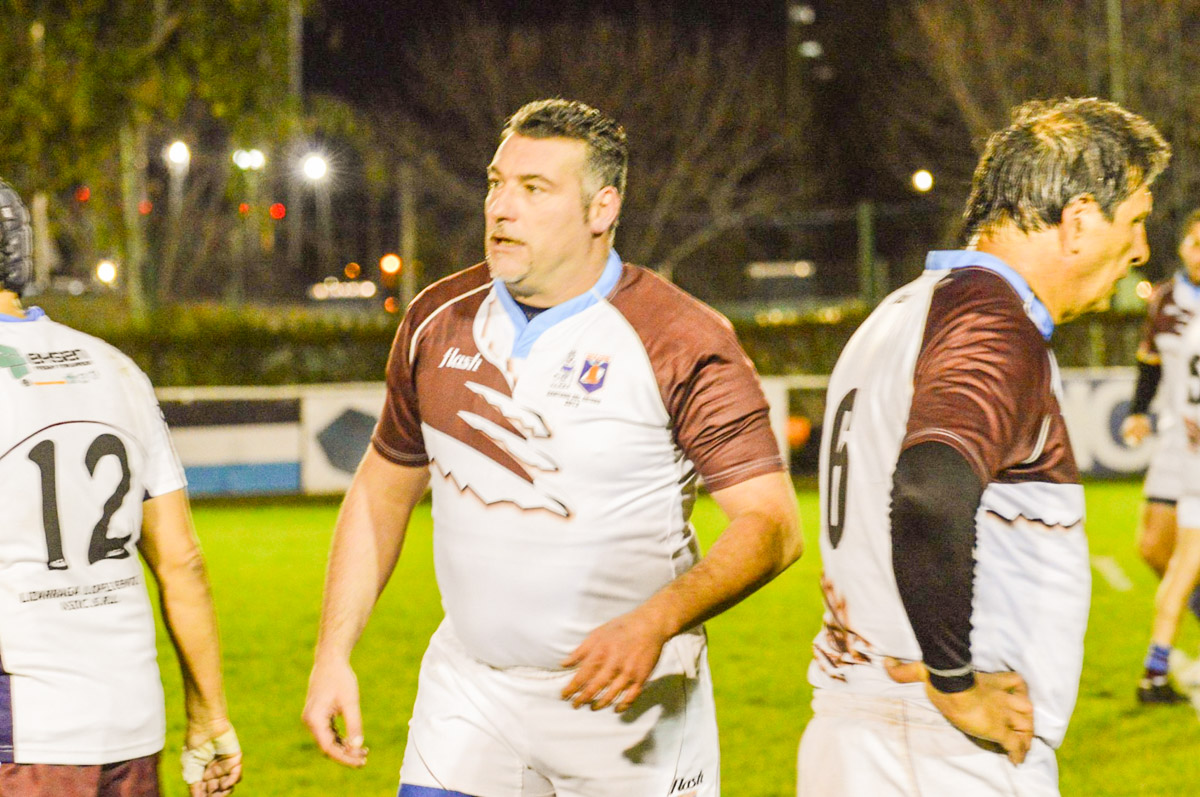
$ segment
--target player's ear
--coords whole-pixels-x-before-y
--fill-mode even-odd
[[[1071,255],[1078,254],[1081,250],[1091,225],[1093,215],[1100,212],[1099,207],[1094,197],[1090,194],[1082,194],[1071,199],[1063,208],[1061,220],[1058,226],[1058,231],[1061,249],[1064,255]]]
[[[622,201],[619,193],[614,186],[606,186],[595,193],[589,205],[587,217],[589,227],[593,235],[604,235],[615,225],[619,215]]]

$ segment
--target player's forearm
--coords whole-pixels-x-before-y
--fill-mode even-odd
[[[389,579],[401,552],[409,518],[428,481],[427,471],[401,467],[387,461],[372,449],[367,453],[343,502],[335,528],[326,577],[316,655],[318,659],[327,656],[347,661],[364,629],[374,605]]]
[[[228,729],[229,725],[223,685],[218,627],[206,572],[200,553],[197,549],[194,558],[165,569],[158,577],[164,622],[177,654],[182,674],[188,729],[189,743],[200,743]]]
[[[768,487],[744,508],[733,512],[729,524],[701,561],[660,590],[639,609],[657,621],[668,638],[697,625],[732,607],[779,575],[802,554],[803,542],[794,505],[794,492],[785,474],[772,474],[759,478]]]
[[[898,590],[930,675],[930,683],[941,692],[966,691],[975,683],[970,646],[971,617],[974,580],[975,515],[982,495],[982,485],[964,457],[948,445],[928,441],[901,452],[894,475],[891,518],[893,564]]]
[[[205,565],[192,524],[186,494],[182,489],[144,501],[143,507],[143,529],[139,547],[158,585],[163,621],[177,654],[182,673],[190,737],[210,729],[218,733],[228,728],[227,714],[221,674],[220,650],[215,611]]]
[[[1138,361],[1137,379],[1129,410],[1130,415],[1146,414],[1155,395],[1161,378],[1161,364]]]

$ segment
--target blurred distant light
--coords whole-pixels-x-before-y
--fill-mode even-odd
[[[372,281],[351,281],[343,282],[334,277],[327,277],[322,282],[311,285],[308,289],[308,295],[313,299],[319,301],[343,299],[355,299],[372,298],[378,293],[378,286]]]
[[[142,216],[148,215],[153,211],[153,204],[149,199],[144,199],[139,201],[137,207],[139,214],[144,215]]]
[[[815,9],[811,5],[800,3],[794,3],[789,6],[788,11],[789,20],[793,23],[798,24],[813,24],[816,19],[816,14]]]
[[[191,155],[187,144],[180,140],[176,140],[168,147],[166,155],[167,161],[172,165],[178,167],[183,167],[189,164]]]
[[[268,212],[271,218],[275,220],[282,220],[286,215],[286,206],[282,203],[277,202],[270,205]]]
[[[349,279],[356,279],[361,273],[361,266],[356,262],[350,262],[345,266],[344,271],[345,276]]]
[[[1151,282],[1142,279],[1135,287],[1135,293],[1141,300],[1147,300],[1150,298],[1153,291],[1153,286]]]
[[[813,40],[807,40],[798,45],[798,52],[803,57],[813,59],[820,58],[824,53],[823,47],[819,41]]]
[[[360,283],[360,294],[365,298],[370,298],[376,295],[378,288],[374,282],[367,281],[367,282]]]
[[[912,178],[912,186],[919,192],[924,193],[930,191],[934,184],[934,179],[932,173],[925,169],[921,169],[913,173]]]
[[[244,216],[248,214],[250,210],[250,206],[247,202],[243,202],[238,205],[238,210],[239,214]]]
[[[260,150],[256,149],[246,150],[238,149],[233,154],[233,161],[238,168],[244,170],[261,170],[265,165],[265,154]]]
[[[317,181],[322,179],[328,174],[328,162],[324,157],[317,153],[313,153],[305,157],[302,162],[302,171],[305,177],[310,180]]]
[[[814,75],[820,82],[827,82],[833,79],[837,75],[835,70],[830,64],[820,64],[814,71]]]
[[[395,296],[388,296],[384,303],[385,310],[389,313],[397,313],[399,310],[399,302]]]
[[[399,273],[402,267],[402,262],[400,257],[393,253],[383,255],[380,260],[380,269],[384,274],[393,275]]]
[[[117,274],[117,269],[115,264],[112,260],[103,259],[97,264],[96,271],[96,276],[99,281],[106,285],[112,285],[115,281]]]
[[[86,203],[91,198],[91,193],[90,188],[86,185],[80,185],[75,191],[74,195],[76,200],[81,203]]]

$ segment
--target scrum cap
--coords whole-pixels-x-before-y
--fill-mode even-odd
[[[32,276],[33,265],[32,254],[32,236],[29,213],[15,190],[0,179],[0,289],[9,290],[21,295]]]

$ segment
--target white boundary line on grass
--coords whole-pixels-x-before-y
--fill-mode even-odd
[[[1100,574],[1110,587],[1119,592],[1127,592],[1132,590],[1133,584],[1118,562],[1112,556],[1091,556],[1091,566]]]

